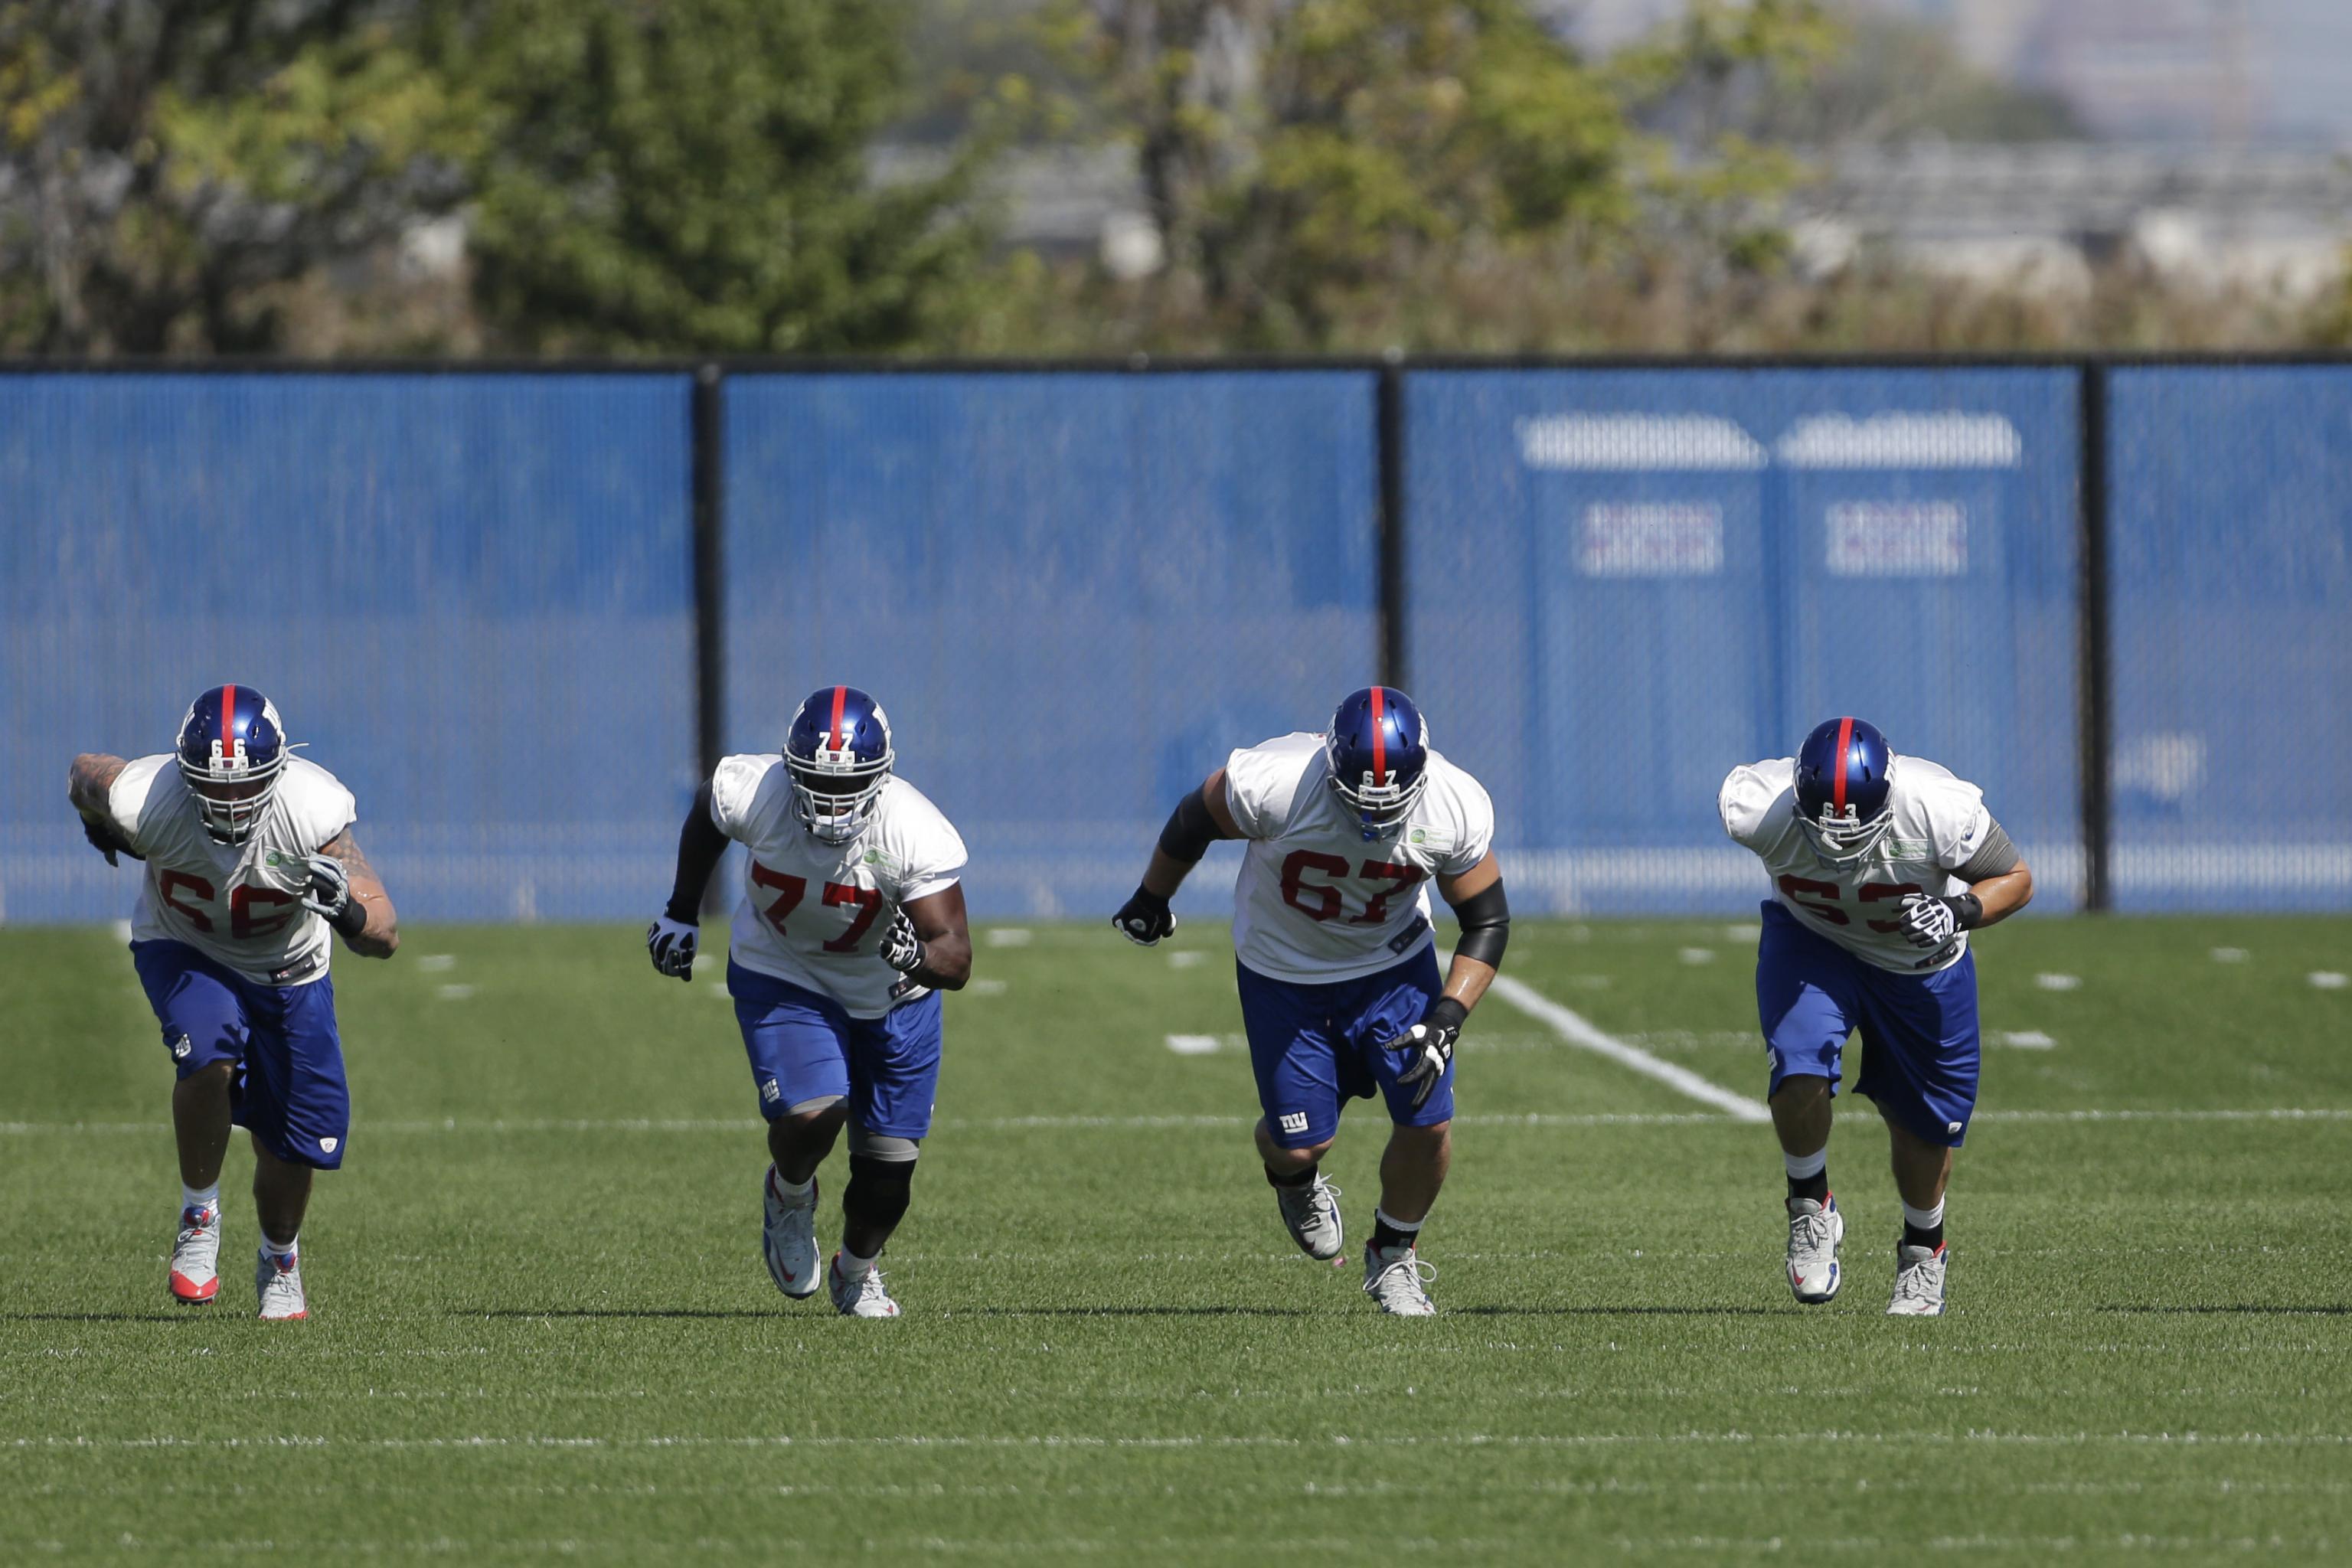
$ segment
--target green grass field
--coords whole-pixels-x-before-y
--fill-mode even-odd
[[[1884,1317],[1897,1215],[1876,1120],[1847,1101],[1830,1170],[1849,1218],[1846,1291],[1831,1308],[1798,1309],[1781,1277],[1780,1173],[1772,1139],[1490,998],[1465,1039],[1454,1176],[1425,1235],[1440,1318],[1381,1320],[1346,1272],[1309,1264],[1283,1236],[1247,1142],[1254,1104],[1223,931],[1192,926],[1152,953],[1093,927],[986,933],[974,991],[949,999],[949,1058],[912,1215],[887,1259],[902,1321],[852,1322],[772,1291],[756,1250],[762,1152],[749,1079],[715,963],[688,988],[651,974],[632,929],[412,929],[391,964],[337,961],[357,1113],[346,1171],[322,1181],[304,1241],[313,1320],[273,1328],[251,1321],[249,1156],[234,1151],[221,1305],[175,1310],[163,1292],[177,1190],[165,1118],[170,1069],[120,944],[104,931],[0,931],[11,1029],[0,1152],[0,1557],[775,1561],[791,1553],[1024,1562],[1336,1560],[1427,1552],[1442,1562],[2094,1561],[2352,1558],[2352,991],[2307,978],[2352,968],[2352,920],[2024,921],[1982,938],[1987,1093],[1951,1195],[1952,1313],[1938,1321]],[[1751,926],[1521,923],[1507,972],[1620,1038],[1744,1095],[1762,1092],[1750,987]],[[1356,1237],[1370,1226],[1381,1120],[1359,1104],[1329,1163]],[[1178,1055],[1171,1033],[1221,1037],[1215,1053]],[[837,1233],[838,1155],[820,1238]]]

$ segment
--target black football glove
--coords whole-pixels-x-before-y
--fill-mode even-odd
[[[118,854],[128,854],[134,859],[142,859],[110,822],[102,822],[84,816],[81,820],[86,837],[92,847],[103,855],[110,866],[119,866]]]
[[[1402,1034],[1379,1044],[1383,1050],[1412,1052],[1413,1058],[1395,1079],[1400,1086],[1416,1086],[1412,1104],[1416,1110],[1423,1106],[1449,1068],[1460,1034],[1467,1019],[1467,1008],[1452,997],[1442,996],[1429,1006],[1423,1019]]]
[[[1177,927],[1168,900],[1139,887],[1113,917],[1113,924],[1134,943],[1149,947],[1172,933]]]
[[[881,939],[878,953],[884,963],[895,971],[910,974],[924,964],[926,954],[925,945],[917,935],[910,919],[904,910],[899,909]]]
[[[673,921],[665,913],[656,918],[646,932],[646,943],[653,964],[657,973],[689,982],[698,942],[698,930],[695,925]]]

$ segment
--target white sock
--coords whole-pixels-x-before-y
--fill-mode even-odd
[[[1801,1156],[1784,1152],[1784,1164],[1789,1179],[1798,1181],[1808,1180],[1819,1174],[1825,1169],[1827,1154],[1825,1146],[1812,1154]]]
[[[1901,1205],[1906,1224],[1916,1229],[1923,1231],[1932,1230],[1943,1223],[1945,1209],[1945,1201],[1939,1198],[1932,1209],[1923,1210],[1915,1208],[1906,1203]]]
[[[183,1184],[184,1209],[204,1209],[218,1212],[219,1187],[216,1182],[211,1185],[200,1190]]]
[[[796,1184],[785,1180],[772,1163],[771,1180],[779,1195],[791,1203],[804,1203],[811,1197],[814,1185],[814,1174],[809,1180]]]
[[[297,1237],[281,1243],[263,1233],[261,1240],[262,1249],[274,1257],[294,1256],[297,1252]]]
[[[845,1280],[856,1281],[861,1279],[874,1268],[877,1258],[860,1258],[845,1247],[838,1252],[837,1266],[842,1276]]]

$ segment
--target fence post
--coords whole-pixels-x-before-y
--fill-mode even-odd
[[[700,776],[709,779],[724,753],[725,717],[724,553],[724,380],[721,366],[706,362],[696,371],[690,409],[692,578],[695,628],[696,741]],[[713,875],[705,891],[705,914],[725,908],[724,878]]]
[[[1400,355],[1391,353],[1376,374],[1376,437],[1378,476],[1378,512],[1379,682],[1403,689],[1409,678],[1405,580],[1406,527],[1403,376]]]
[[[2102,911],[2112,909],[2110,865],[2111,832],[2112,670],[2108,608],[2108,367],[2100,361],[2087,361],[2081,366],[2079,399],[2080,473],[2078,526],[2079,580],[2078,632],[2081,821],[2084,859],[2084,908]]]

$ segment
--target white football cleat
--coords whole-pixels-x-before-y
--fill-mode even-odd
[[[763,1253],[769,1272],[779,1290],[796,1300],[811,1296],[819,1289],[819,1256],[814,1230],[819,1194],[814,1178],[805,1202],[794,1203],[778,1191],[778,1174],[772,1165],[763,1182]]]
[[[1310,1258],[1326,1262],[1339,1258],[1344,1250],[1343,1223],[1339,1201],[1342,1192],[1318,1172],[1309,1184],[1291,1186],[1273,1184],[1281,1216],[1291,1237]]]
[[[1898,1267],[1887,1315],[1941,1316],[1946,1309],[1947,1251],[1941,1243],[1932,1249],[1909,1244],[1898,1245]]]
[[[1821,1202],[1795,1196],[1786,1199],[1790,1227],[1787,1255],[1787,1275],[1797,1301],[1807,1304],[1824,1304],[1835,1298],[1843,1280],[1838,1254],[1845,1226],[1832,1194]]]
[[[259,1302],[258,1318],[268,1321],[300,1321],[307,1318],[307,1300],[296,1254],[274,1254],[263,1247],[257,1254],[256,1282]]]
[[[185,1304],[206,1304],[215,1300],[218,1288],[217,1262],[221,1236],[221,1216],[217,1208],[186,1207],[182,1211],[180,1226],[172,1256],[167,1285],[172,1299]]]
[[[836,1253],[828,1272],[827,1282],[832,1300],[842,1315],[864,1318],[894,1318],[901,1314],[899,1306],[886,1291],[878,1268],[870,1268],[855,1281],[844,1276],[840,1268],[840,1254]]]
[[[1435,1277],[1435,1268],[1419,1260],[1415,1247],[1378,1249],[1368,1243],[1366,1253],[1366,1275],[1362,1289],[1388,1314],[1406,1316],[1434,1316],[1437,1310],[1425,1290],[1425,1282]]]

